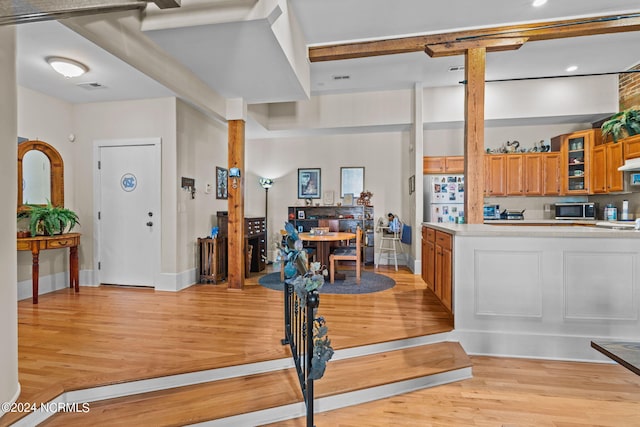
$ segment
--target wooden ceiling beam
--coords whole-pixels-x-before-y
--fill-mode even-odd
[[[424,51],[426,47],[440,44],[467,41],[474,39],[503,38],[515,38],[522,37],[527,38],[529,42],[536,41],[614,33],[640,31],[640,12],[630,14],[601,16],[588,18],[542,22],[446,33],[349,43],[309,47],[309,58],[311,62],[316,62],[358,58]]]
[[[426,46],[425,51],[430,57],[441,57],[463,55],[470,49],[484,48],[487,52],[493,52],[513,50],[519,49],[529,38],[523,37],[512,38],[507,38],[476,39],[459,41],[447,42],[440,44],[430,45]]]

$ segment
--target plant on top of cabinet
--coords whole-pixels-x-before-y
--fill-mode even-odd
[[[601,127],[603,139],[606,139],[610,134],[615,142],[619,141],[617,140],[628,136],[632,136],[640,134],[640,111],[634,108],[631,108],[615,114],[609,119],[603,123]]]

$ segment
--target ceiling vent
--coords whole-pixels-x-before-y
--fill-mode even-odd
[[[83,83],[77,84],[77,86],[87,90],[89,90],[106,89],[107,87],[97,82],[90,82],[86,83]]]
[[[458,71],[462,71],[464,70],[464,66],[462,65],[458,65],[460,66],[455,66],[449,67],[448,71],[451,72]]]
[[[336,75],[332,76],[333,80],[346,80],[350,79],[350,75]]]

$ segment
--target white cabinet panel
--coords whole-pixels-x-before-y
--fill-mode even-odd
[[[636,301],[633,284],[634,272],[634,253],[573,252],[564,252],[564,287],[565,309],[564,318],[569,319],[581,319],[638,320]]]

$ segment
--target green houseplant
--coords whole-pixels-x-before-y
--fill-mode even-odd
[[[640,111],[634,108],[631,108],[617,113],[602,124],[601,128],[602,134],[602,138],[605,139],[610,135],[612,136],[614,142],[617,142],[618,140],[627,136],[633,136],[640,133]]]
[[[61,234],[66,231],[73,229],[75,225],[79,224],[79,220],[77,215],[73,210],[58,206],[53,206],[49,200],[46,205],[25,205],[26,209],[18,213],[18,218],[29,217],[29,228],[31,236],[42,235],[48,235]]]

